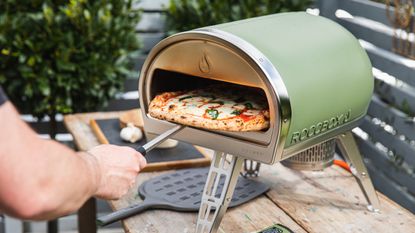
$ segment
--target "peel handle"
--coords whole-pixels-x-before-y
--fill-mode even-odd
[[[128,207],[115,211],[107,215],[102,216],[97,218],[96,222],[99,227],[102,227],[115,222],[122,220],[140,213],[154,205],[154,203],[146,201],[145,201],[138,204],[132,205]]]
[[[151,140],[142,146],[138,148],[137,147],[137,151],[141,153],[144,156],[151,150],[155,147],[163,142],[176,133],[185,128],[185,126],[183,125],[176,125],[176,126],[166,131],[155,138]]]

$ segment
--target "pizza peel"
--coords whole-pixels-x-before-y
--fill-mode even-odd
[[[143,183],[139,189],[139,196],[145,201],[116,211],[110,214],[98,218],[96,223],[100,226],[104,226],[140,213],[148,209],[163,209],[187,212],[198,211],[200,207],[202,195],[202,191],[205,185],[209,168],[198,168],[181,170],[174,173],[162,175],[149,180]],[[233,196],[229,206],[234,207],[247,202],[264,193],[269,189],[268,185],[258,181],[244,178],[240,176],[237,182]],[[222,189],[225,179],[221,179],[216,194],[218,199]]]

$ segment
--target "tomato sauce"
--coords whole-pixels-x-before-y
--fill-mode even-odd
[[[256,116],[250,115],[249,116],[242,113],[242,114],[239,115],[240,118],[245,122],[246,122],[254,118]]]

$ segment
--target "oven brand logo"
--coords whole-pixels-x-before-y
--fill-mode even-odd
[[[202,73],[209,73],[210,71],[210,64],[209,59],[206,53],[203,53],[203,55],[199,62],[199,68]]]
[[[326,131],[333,129],[342,125],[349,121],[351,116],[351,111],[350,109],[345,113],[343,113],[336,116],[332,117],[329,119],[310,126],[299,131],[293,132],[290,144],[294,144],[305,140],[311,137],[316,136]]]

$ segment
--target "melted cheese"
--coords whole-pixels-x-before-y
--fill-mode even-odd
[[[249,101],[237,102],[234,100],[239,99],[235,96],[219,97],[217,93],[214,94],[194,91],[169,99],[166,104],[163,108],[164,111],[168,110],[171,105],[174,105],[174,110],[182,113],[191,115],[199,117],[215,118],[210,115],[205,113],[210,109],[219,111],[216,120],[220,120],[232,118],[239,115],[234,113],[236,112],[242,113],[246,116],[252,116],[256,115],[261,114],[261,110],[260,112],[261,106],[253,101]],[[248,109],[246,105],[248,102],[254,109]]]
[[[221,106],[217,108],[216,108],[219,112],[218,120],[219,119],[225,119],[237,116],[237,115],[231,113],[238,109],[236,109],[232,107],[236,104],[235,102],[232,104],[228,104],[228,103]]]

